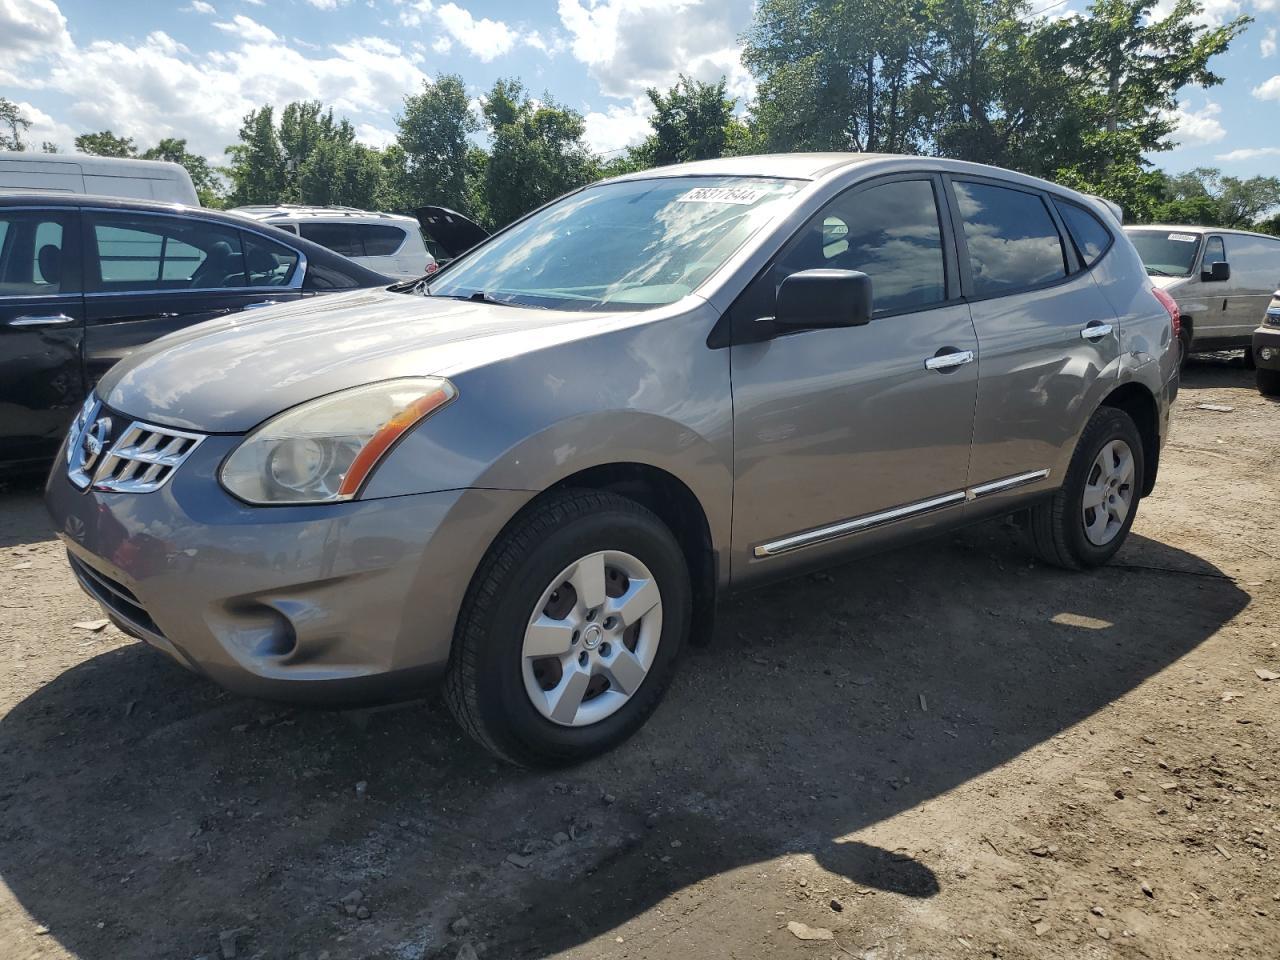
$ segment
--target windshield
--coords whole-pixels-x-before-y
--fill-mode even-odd
[[[585,310],[595,309],[636,310],[673,303],[694,290],[764,224],[778,215],[786,200],[804,186],[804,181],[737,177],[682,177],[620,182],[585,189],[528,218],[455,263],[428,287],[431,295],[490,300],[518,305]]]
[[[1149,275],[1166,277],[1187,276],[1191,273],[1199,246],[1200,238],[1198,234],[1164,230],[1158,231],[1126,231],[1134,245]]]

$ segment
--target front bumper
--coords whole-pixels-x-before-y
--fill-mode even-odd
[[[1252,334],[1252,351],[1256,365],[1260,368],[1271,370],[1280,370],[1280,326],[1272,326],[1268,325],[1260,327]],[[1263,353],[1264,349],[1270,352],[1270,356],[1264,358]]]
[[[160,649],[185,666],[236,692],[275,699],[351,704],[412,696],[447,665],[454,625],[464,592],[488,545],[507,521],[533,494],[521,491],[459,490],[309,507],[250,507],[231,497],[218,484],[215,471],[240,438],[210,435],[164,487],[145,495],[78,490],[67,477],[64,451],[56,461],[46,487],[46,504],[81,585],[120,627]]]

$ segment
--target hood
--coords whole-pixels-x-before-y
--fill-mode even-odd
[[[486,239],[489,235],[483,228],[458,212],[439,206],[422,206],[413,211],[424,233],[444,251],[447,259],[455,258]]]
[[[1150,276],[1151,283],[1157,288],[1164,290],[1180,285],[1190,278],[1179,276],[1172,277],[1156,276]]]
[[[594,332],[607,317],[616,323],[624,315],[530,309],[371,290],[363,290],[303,300],[295,303],[238,314],[190,327],[149,344],[114,366],[98,385],[98,394],[109,407],[138,419],[200,432],[241,433],[291,406],[346,388],[395,377],[449,374],[498,358]]]

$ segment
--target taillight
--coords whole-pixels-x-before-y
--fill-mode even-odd
[[[1174,339],[1176,340],[1180,337],[1181,325],[1181,319],[1180,310],[1174,298],[1165,291],[1158,288],[1153,288],[1152,292],[1169,314]]]

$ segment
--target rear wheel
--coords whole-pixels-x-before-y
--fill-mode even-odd
[[[1257,389],[1262,395],[1270,397],[1280,396],[1280,370],[1257,368],[1255,374]]]
[[[684,556],[670,531],[656,516],[635,502],[608,492],[572,491],[549,497],[518,520],[494,544],[471,584],[458,622],[445,697],[458,722],[487,749],[518,765],[542,766],[574,763],[612,748],[641,726],[658,704],[674,672],[676,659],[690,629],[691,589]]]
[[[1129,415],[1118,408],[1102,407],[1093,415],[1082,434],[1072,458],[1063,486],[1051,497],[1031,510],[1030,535],[1036,551],[1046,562],[1069,569],[1081,569],[1104,564],[1120,549],[1133,523],[1143,482],[1145,464],[1140,434]]]
[[[1178,365],[1179,370],[1184,369],[1188,360],[1191,351],[1192,343],[1192,337],[1190,329],[1184,325],[1179,333],[1179,342]]]

